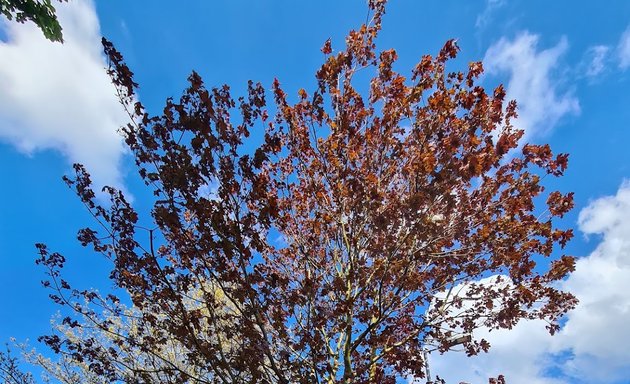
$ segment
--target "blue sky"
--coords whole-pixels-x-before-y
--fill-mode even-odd
[[[0,174],[4,187],[0,189],[0,322],[0,339],[33,339],[49,330],[49,320],[56,310],[39,284],[44,271],[34,265],[36,242],[43,242],[71,257],[68,273],[78,286],[108,288],[107,263],[76,245],[75,230],[91,224],[89,215],[60,179],[76,161],[86,164],[98,184],[113,184],[130,192],[141,206],[143,197],[132,164],[115,130],[126,121],[106,77],[99,42],[101,34],[113,41],[126,58],[140,85],[139,97],[150,110],[157,112],[166,97],[179,95],[192,68],[198,71],[208,85],[228,84],[239,95],[250,78],[269,87],[276,76],[290,95],[300,88],[313,88],[315,72],[323,59],[319,49],[328,37],[340,49],[346,32],[364,21],[367,9],[363,0],[333,1],[154,1],[146,2],[74,0],[58,7],[66,44],[48,43],[34,26],[0,22]],[[550,143],[555,151],[571,153],[567,175],[546,185],[575,193],[577,207],[564,221],[564,225],[574,227],[577,235],[567,251],[580,257],[576,272],[562,285],[579,296],[581,303],[567,318],[563,330],[551,339],[540,322],[523,322],[510,332],[492,332],[485,336],[495,345],[489,354],[470,359],[456,353],[432,357],[432,371],[452,381],[484,382],[485,377],[504,372],[512,383],[630,383],[630,234],[630,139],[630,2],[554,1],[422,1],[400,0],[389,3],[378,44],[381,49],[395,48],[401,56],[396,68],[407,73],[424,53],[435,53],[447,39],[457,38],[462,52],[453,65],[464,66],[471,60],[484,60],[487,71],[482,84],[490,87],[502,82],[521,107],[517,125],[526,130],[527,141]]]

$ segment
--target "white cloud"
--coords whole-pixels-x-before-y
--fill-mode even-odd
[[[430,367],[434,376],[438,375],[449,383],[457,383],[461,382],[486,384],[489,377],[496,377],[501,374],[505,375],[509,384],[550,384],[561,383],[562,381],[545,376],[545,370],[551,363],[549,353],[549,335],[545,328],[545,322],[539,320],[523,322],[511,330],[497,330],[490,332],[484,329],[475,332],[475,338],[484,338],[489,341],[492,346],[490,352],[471,357],[467,357],[464,352],[449,352],[443,355],[435,354],[430,357]]]
[[[545,327],[546,323],[541,320],[520,322],[515,329],[509,330],[502,329],[490,331],[486,328],[477,329],[473,335],[476,340],[484,339],[488,340],[492,346],[490,353],[483,353],[474,357],[468,357],[461,351],[452,351],[442,355],[435,353],[430,357],[430,368],[434,376],[439,376],[449,383],[465,382],[470,383],[487,383],[489,377],[496,377],[501,374],[508,375],[508,384],[548,384],[557,383],[556,380],[544,377],[544,370],[547,364],[545,352],[550,352],[549,335]],[[476,284],[492,287],[496,291],[512,285],[511,280],[505,275],[501,276],[501,282],[497,281],[499,276],[495,275],[479,280]],[[467,283],[453,288],[452,292],[457,292],[456,296],[465,297],[469,296]],[[497,300],[494,304],[498,307],[501,303]],[[443,298],[446,294],[437,296]]]
[[[630,65],[630,25],[623,33],[618,44],[617,51],[618,56],[619,60],[619,68],[623,70],[627,69]]]
[[[580,112],[579,102],[572,92],[568,91],[563,93],[559,90],[561,74],[558,70],[560,56],[564,54],[568,47],[567,39],[563,37],[555,47],[538,51],[539,36],[524,32],[512,40],[503,38],[489,48],[485,55],[484,64],[489,74],[508,74],[509,78],[507,86],[507,98],[517,100],[519,117],[514,125],[525,130],[525,140],[534,136],[548,132],[566,115],[576,115]]]
[[[485,28],[489,24],[492,19],[493,13],[499,8],[506,4],[506,0],[486,0],[486,4],[483,12],[478,15],[476,19],[475,26],[476,28],[481,29]]]
[[[555,346],[556,350],[571,349],[573,356],[566,367],[569,372],[593,382],[607,382],[630,377],[630,355],[627,350],[630,343],[630,266],[630,182],[624,182],[615,196],[604,197],[596,200],[580,212],[578,223],[581,231],[588,235],[602,235],[601,241],[597,247],[588,257],[578,260],[576,270],[566,282],[564,288],[574,293],[580,299],[580,304],[570,315],[560,334]]]
[[[0,27],[7,36],[6,41],[0,41],[0,83],[2,87],[0,94],[0,140],[12,144],[20,151],[28,155],[33,155],[38,151],[50,149],[60,152],[70,163],[81,162],[88,168],[97,186],[107,184],[121,187],[123,178],[120,169],[120,165],[124,147],[117,129],[128,120],[115,95],[115,91],[104,70],[105,64],[101,51],[99,22],[92,1],[75,1],[56,5],[58,16],[63,29],[65,43],[63,45],[46,40],[39,29],[32,23],[20,24],[0,19]]]
[[[588,49],[585,54],[585,69],[584,74],[588,77],[593,78],[603,73],[606,68],[606,66],[609,55],[610,48],[605,45],[596,45],[598,46],[593,46]]]
[[[483,328],[474,335],[478,338],[485,337],[493,346],[489,353],[469,358],[460,353],[449,353],[442,356],[434,355],[431,359],[431,370],[451,382],[467,381],[471,383],[486,383],[488,378],[503,373],[510,384],[531,383],[549,384],[558,383],[620,383],[630,377],[630,355],[627,350],[630,343],[630,231],[630,182],[624,182],[615,196],[605,197],[595,200],[580,212],[578,225],[583,234],[601,236],[601,241],[591,254],[578,260],[575,272],[561,284],[562,288],[575,294],[580,301],[577,307],[567,315],[565,324],[556,336],[549,336],[542,321],[522,321],[514,329],[489,332]]]

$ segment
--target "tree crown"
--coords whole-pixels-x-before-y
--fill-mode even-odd
[[[42,338],[54,351],[88,366],[100,378],[148,382],[393,383],[398,377],[425,375],[424,351],[451,349],[454,337],[470,334],[479,327],[510,328],[523,318],[546,319],[553,334],[559,317],[576,304],[573,296],[553,286],[574,268],[572,256],[552,257],[555,246],[564,247],[573,232],[556,228],[552,221],[572,208],[572,194],[546,193],[541,183],[545,175],[560,176],[567,167],[567,154],[553,155],[548,145],[518,144],[523,132],[512,126],[517,103],[506,102],[502,85],[489,94],[476,82],[483,70],[482,63],[471,63],[466,72],[447,72],[446,64],[458,54],[457,42],[449,40],[435,57],[425,55],[406,78],[392,69],[397,58],[395,50],[376,51],[376,42],[386,2],[371,0],[371,20],[347,36],[345,49],[335,52],[330,40],[321,48],[326,60],[316,74],[317,88],[309,94],[302,88],[293,104],[276,79],[270,96],[261,84],[249,83],[247,96],[233,99],[228,86],[208,89],[195,71],[189,76],[190,84],[178,102],[168,98],[162,114],[152,117],[136,99],[134,76],[112,44],[103,39],[110,75],[132,120],[122,131],[143,179],[153,192],[152,229],[139,226],[139,214],[118,190],[105,187],[112,204],[103,207],[96,201],[87,170],[77,164],[75,177],[66,179],[101,225],[79,231],[79,241],[112,259],[111,280],[130,295],[133,312],[124,311],[118,297],[73,289],[59,274],[65,258],[39,244],[40,262],[47,266],[54,300],[80,314],[62,319],[68,329],[96,328],[109,342],[92,334],[82,337],[54,334]],[[465,352],[473,355],[489,348],[487,341],[464,337]],[[372,71],[365,96],[359,92],[358,71]],[[128,351],[139,351],[143,365],[125,363]],[[165,358],[164,345],[176,345],[174,355]],[[127,327],[117,326],[111,317],[127,318]],[[535,203],[546,196],[546,210],[537,210]]]

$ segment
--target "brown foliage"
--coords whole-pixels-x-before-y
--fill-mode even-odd
[[[517,145],[522,133],[510,124],[516,115],[516,103],[506,101],[502,86],[489,93],[475,82],[483,70],[481,63],[471,63],[466,73],[446,71],[447,62],[459,52],[455,41],[448,41],[436,56],[424,56],[407,79],[392,68],[397,58],[395,50],[376,51],[375,44],[386,2],[372,0],[372,21],[348,35],[345,50],[334,51],[329,40],[324,45],[325,62],[317,72],[318,87],[310,94],[301,89],[294,104],[276,79],[272,87],[276,116],[270,119],[264,86],[250,82],[247,96],[234,100],[228,86],[207,89],[197,72],[189,75],[190,84],[179,101],[168,99],[162,115],[151,116],[135,101],[133,76],[112,44],[104,40],[105,51],[111,62],[109,73],[134,121],[122,130],[142,177],[155,194],[152,216],[156,229],[146,230],[138,225],[139,215],[120,192],[109,188],[111,207],[101,207],[94,200],[87,171],[76,165],[76,177],[68,180],[103,227],[80,231],[80,241],[113,260],[112,280],[128,294],[141,315],[136,321],[147,333],[113,335],[112,352],[88,340],[66,340],[53,335],[43,338],[54,350],[72,354],[105,378],[150,382],[150,373],[139,370],[121,378],[114,351],[136,348],[148,351],[173,338],[188,351],[177,358],[206,374],[195,376],[165,362],[160,369],[170,382],[267,383],[392,383],[408,374],[424,377],[423,349],[447,350],[453,336],[481,327],[510,328],[523,318],[545,318],[555,332],[558,318],[575,304],[575,297],[552,287],[573,269],[573,257],[564,256],[550,263],[556,245],[564,246],[573,233],[555,228],[552,221],[572,208],[572,194],[548,193],[547,210],[536,210],[536,202],[544,201],[543,175],[560,176],[567,166],[567,155],[553,155],[547,145]],[[72,289],[58,276],[63,257],[41,246],[41,262],[49,266],[56,302],[67,304],[106,331],[108,326],[93,304],[115,311],[120,299]],[[356,72],[373,71],[367,96],[359,93]],[[487,341],[471,339],[463,345],[469,355],[489,348]],[[216,186],[216,195],[199,193],[208,186]],[[208,284],[220,290],[225,299],[218,300]],[[475,282],[490,275],[500,275],[486,284]]]

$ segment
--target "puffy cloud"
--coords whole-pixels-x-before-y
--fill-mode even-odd
[[[617,52],[619,60],[619,68],[624,70],[630,67],[630,25],[622,34],[619,42],[617,48]]]
[[[553,384],[559,381],[544,376],[544,371],[548,365],[549,358],[546,354],[550,353],[549,334],[545,327],[546,323],[541,320],[520,322],[513,330],[490,330],[486,328],[476,329],[473,335],[476,340],[485,339],[492,345],[491,352],[473,357],[467,357],[462,351],[458,351],[457,347],[443,355],[436,353],[430,357],[430,368],[434,376],[439,376],[448,383],[487,383],[489,377],[496,377],[502,374],[507,375],[509,384],[523,384],[527,383],[544,384]],[[491,287],[494,291],[513,286],[508,276],[495,275],[480,280],[473,284]],[[468,289],[471,283],[457,285],[452,290],[458,297],[469,297]],[[439,294],[438,297],[443,299],[446,294]],[[500,306],[498,299],[494,305]]]
[[[510,384],[531,383],[549,384],[562,383],[620,383],[630,377],[630,356],[627,351],[630,344],[630,289],[630,182],[624,182],[615,196],[603,197],[592,202],[580,212],[578,224],[580,231],[589,236],[600,236],[600,242],[591,254],[578,260],[575,271],[561,285],[562,289],[570,291],[581,301],[576,308],[567,315],[565,323],[557,336],[549,336],[542,321],[523,321],[511,330],[491,331],[482,328],[475,333],[476,338],[485,338],[493,345],[489,353],[469,358],[460,353],[450,353],[431,356],[431,370],[451,382],[462,380],[472,383],[484,383],[489,378],[503,373]]]
[[[578,224],[581,231],[588,235],[600,235],[602,240],[597,247],[588,257],[578,260],[576,270],[564,284],[564,288],[576,294],[580,301],[579,306],[571,313],[554,346],[555,350],[571,349],[572,355],[565,365],[567,373],[577,377],[582,377],[592,382],[611,382],[630,377],[630,357],[628,350],[630,339],[630,272],[630,182],[624,182],[615,196],[604,197],[596,200],[580,212]]]
[[[71,163],[80,162],[86,165],[97,185],[105,184],[123,186],[120,165],[124,147],[117,129],[128,120],[118,100],[104,68],[106,64],[101,53],[99,22],[92,1],[76,1],[56,5],[65,40],[64,45],[46,40],[39,29],[32,23],[20,24],[0,19],[0,27],[6,38],[0,42],[0,83],[2,87],[0,94],[0,140],[10,143],[23,153],[30,155],[42,150],[57,150]]]
[[[512,40],[502,38],[487,50],[484,60],[484,64],[489,74],[508,74],[507,98],[517,100],[519,117],[515,123],[516,126],[525,130],[526,139],[546,132],[553,128],[563,116],[579,113],[580,109],[578,99],[569,91],[560,93],[557,79],[561,77],[558,72],[559,60],[568,48],[567,38],[562,38],[557,45],[549,49],[539,50],[538,46],[539,36],[524,32]]]
[[[487,339],[492,346],[490,352],[471,357],[467,357],[464,352],[452,351],[448,352],[443,355],[433,354],[430,358],[430,366],[433,376],[438,375],[449,383],[457,383],[462,382],[483,384],[487,383],[489,377],[496,377],[501,374],[505,375],[509,384],[551,384],[562,383],[561,379],[556,379],[546,375],[546,369],[554,364],[548,350],[550,350],[549,335],[542,320],[522,322],[511,330],[495,330],[490,332],[486,329],[481,329],[475,332],[474,337]]]

